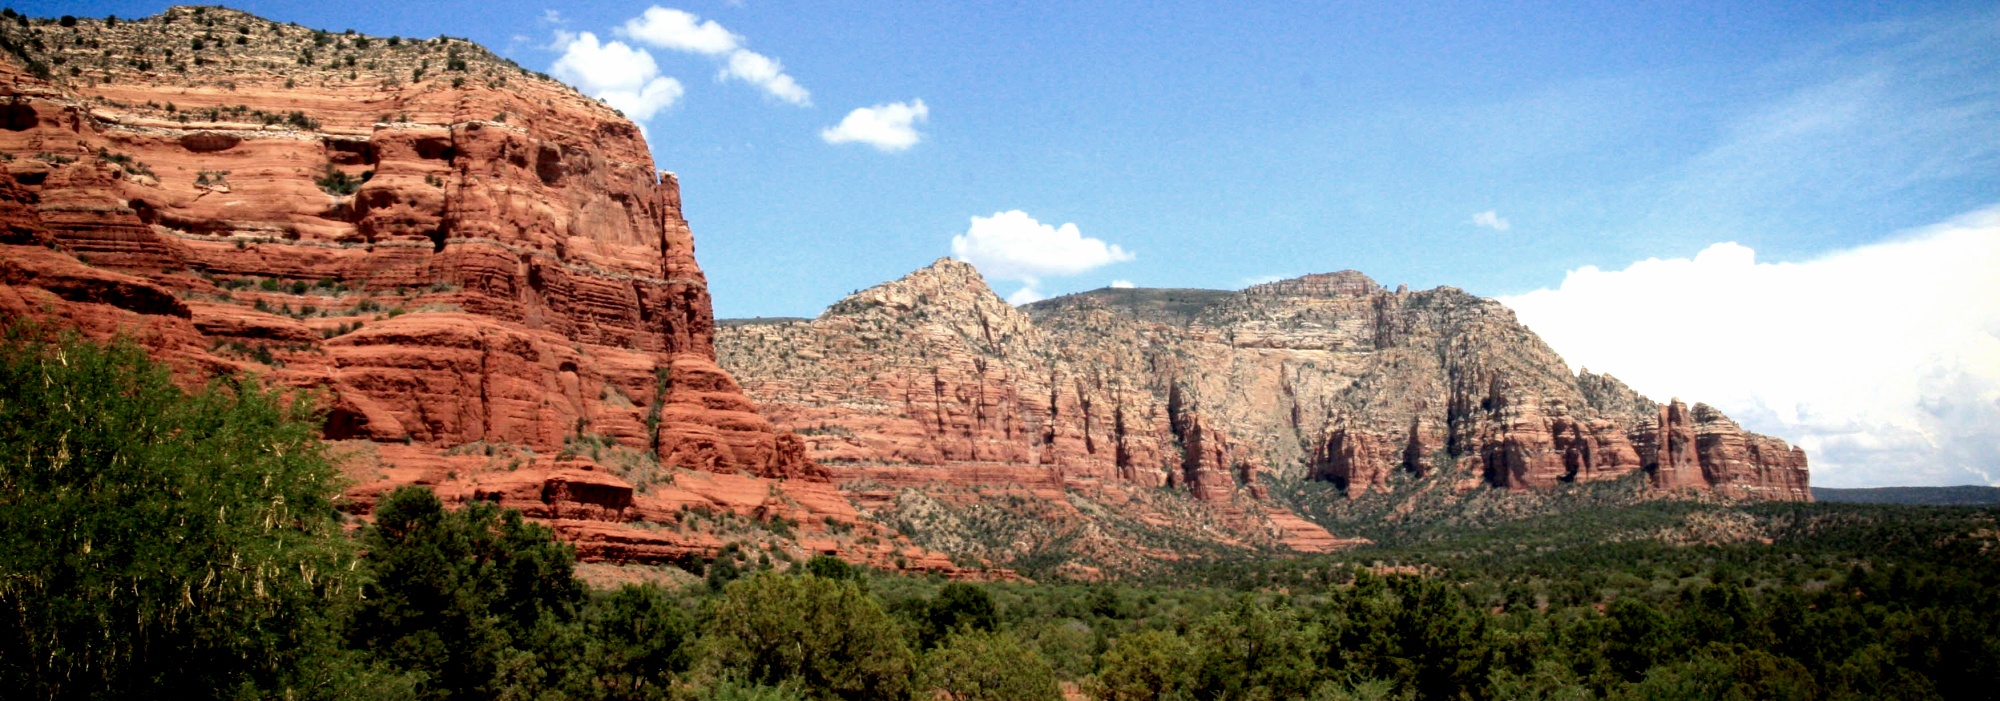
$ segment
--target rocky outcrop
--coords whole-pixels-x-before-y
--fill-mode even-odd
[[[1091,492],[1171,486],[1215,507],[1247,543],[1286,541],[1310,549],[1344,543],[1266,499],[1263,455],[1198,409],[1191,389],[1179,391],[1150,373],[1127,372],[1144,360],[1125,347],[1068,347],[1043,331],[1033,319],[995,295],[971,264],[944,258],[903,278],[852,294],[812,320],[729,324],[717,332],[718,357],[780,426],[803,436],[809,455],[839,476],[882,465],[957,467],[978,463],[1040,468],[1058,482]],[[926,472],[948,481],[955,469]]]
[[[939,463],[972,459],[1052,465],[1077,474],[1179,488],[1206,502],[1256,501],[1268,476],[1327,479],[1353,495],[1393,489],[1399,475],[1443,477],[1459,487],[1545,490],[1564,483],[1612,480],[1644,471],[1659,488],[1703,490],[1734,498],[1806,499],[1804,455],[1776,439],[1748,434],[1709,407],[1653,403],[1607,375],[1574,372],[1502,305],[1449,288],[1389,291],[1356,271],[1306,276],[1229,293],[1179,290],[1103,290],[1040,302],[1016,311],[995,298],[969,266],[949,260],[836,304],[815,321],[728,328],[717,340],[722,359],[785,426],[805,432],[815,455],[834,461]],[[877,386],[841,383],[845,377],[906,378]]]
[[[352,504],[364,513],[374,492],[400,484],[428,484],[455,498],[500,500],[591,538],[586,557],[647,559],[663,552],[700,552],[718,544],[658,525],[683,522],[684,508],[799,521],[795,549],[858,515],[837,495],[799,437],[776,429],[714,358],[712,308],[674,175],[657,171],[636,127],[613,109],[458,39],[398,40],[309,30],[219,8],[179,7],[139,20],[6,23],[0,33],[17,52],[0,57],[0,316],[60,322],[99,337],[121,334],[137,339],[189,378],[244,371],[321,397],[328,438],[381,459],[357,471]],[[758,503],[784,495],[787,507],[764,510],[712,491],[633,490],[638,472],[678,475],[680,483],[746,480]],[[860,560],[938,562],[936,554],[900,553],[892,533],[879,544],[828,546]],[[576,459],[584,447],[630,457],[613,470]],[[502,462],[453,456],[473,449],[522,457]]]
[[[1561,483],[1609,480],[1644,471],[1659,488],[1704,490],[1734,498],[1807,500],[1805,455],[1778,439],[1747,433],[1709,406],[1657,405],[1609,376],[1584,371],[1572,375],[1562,360],[1503,306],[1447,287],[1417,292],[1384,289],[1359,273],[1347,271],[1257,285],[1193,311],[1181,308],[1184,325],[1162,320],[1156,299],[1138,308],[1125,301],[1131,291],[1101,291],[1041,302],[1027,308],[1064,350],[1125,343],[1145,351],[1133,356],[1087,350],[1096,357],[1119,359],[1100,373],[1143,378],[1173,366],[1173,377],[1151,382],[1195,388],[1196,410],[1220,419],[1221,428],[1248,440],[1280,470],[1294,464],[1308,477],[1332,481],[1352,495],[1391,489],[1395,476],[1445,474],[1464,488],[1547,489]]]

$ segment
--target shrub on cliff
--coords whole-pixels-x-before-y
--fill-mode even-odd
[[[297,684],[354,685],[367,667],[337,651],[330,618],[356,589],[352,553],[333,507],[336,471],[325,455],[309,406],[242,379],[220,379],[190,393],[129,340],[103,345],[18,325],[0,331],[0,561],[0,688],[32,698],[135,697],[171,688],[178,695],[206,697],[267,693],[313,694],[312,690],[283,691]]]

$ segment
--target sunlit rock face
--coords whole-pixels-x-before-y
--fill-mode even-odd
[[[810,454],[821,460],[929,464],[976,460],[1042,465],[1073,474],[1181,489],[1204,501],[1260,500],[1269,475],[1331,480],[1353,495],[1389,490],[1396,474],[1445,475],[1461,488],[1549,489],[1561,483],[1609,480],[1643,471],[1661,489],[1701,490],[1735,498],[1808,500],[1804,455],[1777,439],[1749,434],[1707,405],[1657,404],[1606,375],[1574,373],[1503,305],[1449,288],[1389,291],[1356,271],[1314,275],[1257,286],[1241,291],[1106,289],[1039,302],[1017,310],[995,296],[969,265],[944,259],[903,279],[852,295],[814,320],[729,327],[718,338],[721,358],[782,426],[804,433]]]
[[[428,484],[450,499],[491,499],[552,523],[590,559],[652,561],[712,554],[724,538],[677,527],[690,510],[796,523],[784,545],[800,557],[826,551],[875,564],[956,572],[950,561],[877,532],[836,490],[796,436],[775,428],[714,359],[712,306],[673,174],[658,172],[636,126],[613,109],[458,39],[400,40],[319,32],[224,9],[180,7],[142,20],[0,27],[25,53],[0,58],[0,315],[136,339],[192,383],[217,375],[248,374],[316,395],[337,453],[353,453],[349,508],[364,515],[375,497],[399,484]],[[658,456],[653,472],[681,475],[669,484],[589,455]]]

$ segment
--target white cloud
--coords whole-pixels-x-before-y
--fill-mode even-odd
[[[747,50],[736,50],[730,54],[726,65],[718,74],[719,79],[734,78],[755,85],[771,96],[798,106],[811,106],[810,93],[790,76],[784,73],[782,64],[776,59]]]
[[[1036,286],[1042,277],[1073,275],[1112,263],[1133,260],[1134,254],[1099,239],[1083,237],[1075,223],[1066,223],[1059,227],[1042,224],[1021,210],[994,213],[991,217],[972,217],[967,233],[954,236],[951,243],[954,256],[975,266],[987,277],[1025,282],[1031,287]]]
[[[717,75],[718,80],[739,80],[755,86],[770,96],[793,105],[811,106],[810,92],[784,71],[782,63],[777,59],[745,48],[746,39],[715,22],[682,10],[651,6],[638,17],[629,20],[616,30],[620,36],[658,48],[713,57],[724,61]]]
[[[1757,263],[1752,249],[1733,243],[1715,243],[1691,259],[1648,259],[1616,272],[1587,267],[1569,272],[1561,286],[1500,300],[1574,365],[1611,373],[1656,400],[1676,396],[1715,405],[1753,429],[1793,441],[1808,450],[1816,484],[1839,486],[1992,482],[2000,478],[2000,275],[2000,206],[1877,244],[1853,248],[1797,263]]]
[[[660,48],[714,56],[727,54],[741,47],[742,38],[712,20],[703,21],[697,16],[681,10],[653,6],[644,11],[641,16],[629,20],[616,30],[619,35]]]
[[[854,109],[838,125],[821,130],[821,138],[829,144],[865,143],[885,152],[894,152],[908,149],[920,141],[923,135],[914,128],[916,124],[927,122],[929,111],[927,106],[920,98],[907,103],[899,102]]]
[[[1497,211],[1492,210],[1472,214],[1471,222],[1477,226],[1504,232],[1509,230],[1511,225],[1506,219],[1498,215]]]
[[[1131,281],[1122,279],[1112,280],[1109,286],[1110,288],[1117,289],[1131,289],[1137,286]]]
[[[1023,287],[1005,298],[1010,305],[1019,306],[1043,300],[1047,297],[1037,290],[1033,285]]]
[[[644,122],[661,110],[671,107],[685,92],[679,80],[659,75],[657,64],[649,53],[617,41],[602,43],[590,31],[572,35],[559,35],[563,52],[551,69],[551,74],[590,96],[602,99],[635,121]]]

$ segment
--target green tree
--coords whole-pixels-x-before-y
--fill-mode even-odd
[[[673,678],[689,667],[693,629],[692,617],[657,586],[626,585],[617,591],[594,597],[582,612],[587,672],[577,675],[570,693],[575,698],[630,699],[667,698]]]
[[[1158,699],[1191,699],[1195,680],[1196,650],[1179,635],[1167,631],[1146,630],[1118,637],[1101,657],[1099,674],[1092,684],[1094,695],[1103,701],[1152,701]]]
[[[1041,655],[1010,632],[988,632],[966,629],[948,636],[939,646],[925,655],[922,672],[923,688],[937,692],[954,701],[1056,701],[1062,696],[1052,665]]]
[[[519,512],[477,502],[450,512],[430,489],[415,486],[398,488],[376,505],[376,522],[363,537],[373,578],[350,624],[354,643],[403,669],[425,673],[424,698],[463,699],[491,697],[507,686],[535,688],[560,684],[561,671],[548,668],[547,661],[569,658],[564,626],[572,622],[585,591],[573,575],[573,553],[544,526],[524,521]],[[563,655],[540,654],[554,649]]]
[[[314,683],[376,688],[385,679],[368,677],[366,665],[339,655],[328,617],[355,589],[351,550],[333,506],[337,471],[325,455],[308,402],[262,389],[252,379],[221,379],[188,393],[129,340],[102,345],[19,324],[0,331],[0,570],[0,683],[12,694],[41,698],[134,697],[169,689],[180,695],[217,697],[241,694],[315,695]]]
[[[837,557],[822,554],[813,557],[805,563],[805,571],[815,576],[838,580],[852,579],[859,575],[858,568]]]
[[[729,583],[713,603],[703,635],[703,676],[712,679],[737,678],[747,683],[771,686],[795,683],[814,699],[903,699],[909,696],[913,659],[900,627],[856,583],[813,576],[781,575],[767,569]]]
[[[977,585],[961,582],[951,582],[942,587],[927,603],[924,609],[924,625],[921,635],[921,646],[928,648],[940,643],[952,633],[960,630],[993,631],[998,624],[996,607],[990,594]]]
[[[1627,681],[1637,681],[1643,678],[1647,670],[1664,656],[1671,641],[1668,621],[1656,608],[1642,601],[1628,597],[1621,597],[1610,605],[1607,611],[1610,623],[1606,655],[1613,671]]]
[[[1318,626],[1301,618],[1295,608],[1270,606],[1245,596],[1231,610],[1215,613],[1199,621],[1190,632],[1199,662],[1196,696],[1220,700],[1303,698],[1312,692],[1318,671],[1313,656],[1320,644]]]

